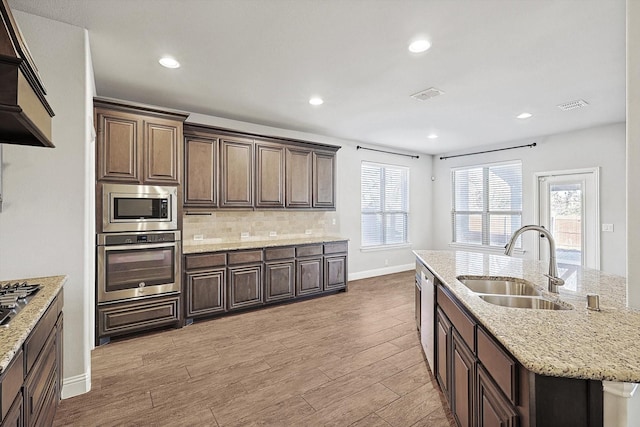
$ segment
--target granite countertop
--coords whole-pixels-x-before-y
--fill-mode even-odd
[[[640,376],[640,311],[626,307],[626,278],[576,266],[559,265],[559,274],[565,281],[557,296],[546,293],[548,262],[472,252],[417,250],[413,252],[462,303],[488,331],[510,351],[524,367],[538,374],[551,376],[639,383]],[[522,278],[531,282],[544,291],[543,296],[570,304],[573,310],[535,310],[504,307],[487,303],[457,280],[459,275],[502,276]],[[600,294],[600,312],[586,310],[586,293]]]
[[[40,283],[42,287],[29,301],[29,302],[7,326],[0,326],[0,374],[6,369],[48,307],[67,280],[67,276],[52,276],[48,277],[8,280],[1,280],[3,284],[7,282],[20,282],[27,281],[30,283]]]
[[[337,236],[311,236],[307,237],[303,237],[283,239],[244,241],[237,241],[231,242],[195,244],[183,245],[183,254],[189,254],[223,251],[246,249],[252,249],[285,246],[301,245],[319,243],[325,243],[349,240],[345,238]]]

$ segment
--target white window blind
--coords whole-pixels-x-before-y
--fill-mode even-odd
[[[512,234],[521,226],[522,210],[522,171],[521,162],[504,163],[452,169],[452,181],[453,197],[452,220],[453,242],[474,245],[494,247],[504,247]]]
[[[408,169],[403,167],[366,162],[362,162],[361,169],[361,222],[362,246],[366,247],[401,244],[407,243],[408,237]]]

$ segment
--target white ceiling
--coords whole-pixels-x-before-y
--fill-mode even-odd
[[[625,120],[625,0],[90,0],[9,0],[11,8],[88,28],[98,95],[129,100],[222,117],[431,154],[465,150],[479,146],[524,139]],[[434,45],[424,54],[411,54],[406,47],[418,35],[426,36]],[[423,103],[409,96],[433,85],[446,93]],[[578,99],[587,100],[589,107],[563,112],[555,105]],[[158,65],[160,55],[173,55],[183,66],[175,71]],[[311,95],[321,95],[326,102],[317,108],[307,104]],[[522,121],[514,117],[525,110],[535,115]],[[440,136],[435,141],[426,138],[433,131]]]

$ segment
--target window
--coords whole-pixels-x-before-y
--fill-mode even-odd
[[[408,168],[403,167],[365,162],[361,164],[361,220],[362,246],[367,247],[403,244],[408,242],[408,179],[409,173]]]
[[[504,163],[452,169],[453,206],[452,212],[453,243],[495,247],[504,247],[513,233],[521,226],[522,218],[522,171],[521,162]]]

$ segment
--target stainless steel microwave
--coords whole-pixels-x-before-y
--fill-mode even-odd
[[[112,232],[135,231],[152,231],[173,230],[177,229],[177,187],[121,184],[112,184],[104,183],[102,195],[103,206],[102,231],[106,233]]]

